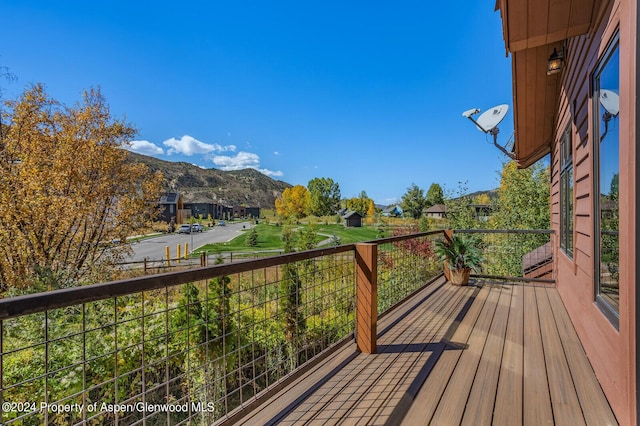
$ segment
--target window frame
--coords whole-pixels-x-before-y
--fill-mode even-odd
[[[559,151],[560,163],[559,162],[560,171],[560,246],[562,250],[569,258],[573,259],[575,242],[573,233],[574,223],[575,201],[574,190],[575,184],[574,179],[573,146],[572,127],[570,122],[562,134],[560,141]]]
[[[593,126],[593,195],[594,250],[593,287],[595,304],[616,329],[619,330],[620,302],[617,309],[601,292],[601,248],[602,240],[601,205],[600,194],[601,188],[600,184],[601,176],[601,143],[600,108],[600,78],[616,51],[620,54],[620,43],[619,30],[616,30],[599,59],[591,77],[591,91],[593,114],[592,120]],[[619,167],[620,158],[618,158],[618,173]],[[618,82],[620,78],[618,74]],[[618,138],[618,146],[620,142]]]

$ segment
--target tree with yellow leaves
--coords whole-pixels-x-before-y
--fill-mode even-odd
[[[12,288],[34,289],[67,287],[102,277],[99,273],[107,270],[130,250],[124,240],[155,215],[162,177],[149,172],[146,166],[128,161],[125,148],[136,132],[128,123],[112,118],[105,100],[98,89],[85,92],[82,101],[73,107],[67,107],[48,96],[41,84],[26,90],[18,100],[4,102],[0,131],[0,279],[2,291]]]
[[[284,190],[281,197],[275,200],[275,204],[276,212],[279,216],[287,218],[291,217],[296,218],[306,217],[309,213],[310,199],[310,193],[307,188],[301,185],[297,185]]]
[[[474,204],[481,205],[488,205],[492,204],[491,199],[487,193],[483,193],[478,195],[477,195],[474,200]]]
[[[503,165],[500,186],[498,190],[497,211],[491,219],[497,229],[549,229],[550,223],[550,189],[549,185],[550,177],[549,165],[539,162],[526,169],[519,169],[513,160]]]
[[[357,212],[362,216],[365,217],[370,208],[371,204],[373,204],[373,200],[368,197],[367,193],[363,190],[358,197],[354,197],[346,200],[346,205],[347,209]]]
[[[375,212],[376,214],[375,204],[373,200],[369,198],[369,206],[367,212],[367,223],[372,224],[374,223],[375,219]]]

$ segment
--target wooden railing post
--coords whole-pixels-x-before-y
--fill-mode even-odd
[[[453,237],[454,231],[453,229],[445,229],[444,232],[445,237],[448,241],[452,241]]]
[[[376,342],[377,332],[377,245],[370,243],[360,243],[356,245],[356,314],[356,338],[357,348],[360,352],[373,354],[377,352],[377,346]]]

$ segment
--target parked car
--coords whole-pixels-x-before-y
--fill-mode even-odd
[[[218,225],[221,226],[225,226],[226,224],[224,220],[219,220]]]
[[[190,224],[182,224],[178,229],[178,233],[181,234],[190,234],[192,229]]]
[[[203,232],[204,228],[200,223],[194,223],[192,226],[192,232]]]

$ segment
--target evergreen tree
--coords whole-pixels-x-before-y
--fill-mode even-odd
[[[248,232],[247,236],[246,237],[246,242],[247,246],[254,247],[258,245],[258,235],[257,230],[253,226]]]
[[[424,190],[420,188],[414,183],[408,188],[406,193],[402,197],[401,204],[405,215],[409,215],[415,219],[420,218],[426,205],[426,199],[424,195]]]
[[[231,319],[230,301],[231,293],[229,286],[231,279],[227,276],[221,276],[210,280],[208,284],[208,289],[207,312],[208,318],[207,325],[209,336],[209,341],[212,349],[218,354],[222,354],[223,345],[227,347],[227,352],[232,352],[232,348],[236,347],[236,339],[233,333],[234,329]],[[222,264],[223,260],[220,254],[214,264]]]
[[[444,204],[444,194],[442,189],[440,185],[434,182],[429,188],[426,195],[426,207],[430,207],[437,204]]]
[[[306,329],[306,322],[301,308],[302,302],[302,283],[299,277],[296,265],[295,263],[287,263],[282,266],[282,277],[280,283],[280,301],[284,324],[286,340],[290,343],[294,342],[299,334],[300,334]],[[293,232],[290,227],[286,227],[283,231],[282,237],[284,241],[284,253],[291,253],[295,251],[294,246],[294,237]]]

